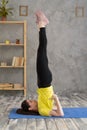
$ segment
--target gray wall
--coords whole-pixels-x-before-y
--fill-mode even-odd
[[[50,22],[47,28],[48,45],[48,49],[49,65],[52,71],[53,75],[53,81],[54,89],[57,93],[62,95],[67,94],[65,93],[70,94],[70,92],[85,92],[86,89],[87,91],[87,31],[86,26],[87,28],[87,16],[86,12],[87,8],[87,0],[36,0],[22,0],[18,1],[14,0],[9,0],[9,6],[12,6],[14,9],[14,15],[8,17],[8,20],[27,20],[27,28],[28,26],[27,33],[27,91],[28,96],[30,93],[35,94],[36,92],[37,85],[36,84],[36,55],[38,44],[38,30],[35,21],[35,16],[34,14],[36,10],[40,9],[45,12]],[[19,16],[19,5],[28,5],[28,16]],[[76,17],[75,12],[75,8],[76,6],[80,6],[84,7],[84,16],[82,17]],[[17,33],[19,36],[20,32],[18,29]],[[13,36],[11,38],[15,39],[14,38],[14,34],[10,34]],[[78,15],[79,13],[81,13],[79,10]],[[10,37],[10,35],[7,36]],[[4,36],[3,34],[2,37]],[[1,51],[0,54],[1,56]]]

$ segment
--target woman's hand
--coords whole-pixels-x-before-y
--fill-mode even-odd
[[[53,94],[51,98],[48,99],[55,100],[58,98],[56,94]]]
[[[55,106],[56,104],[57,110],[56,111],[52,110],[50,113],[51,116],[64,116],[64,113],[61,105],[57,95],[55,94],[53,94],[51,98],[52,99],[55,101]]]

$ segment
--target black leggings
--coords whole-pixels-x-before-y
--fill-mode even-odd
[[[40,27],[39,38],[39,45],[37,53],[37,64],[36,62],[37,66],[36,65],[37,69],[37,83],[39,88],[43,88],[48,87],[51,85],[52,79],[52,74],[50,70],[49,69],[48,65],[47,50],[47,42],[46,31],[45,27],[41,28]]]

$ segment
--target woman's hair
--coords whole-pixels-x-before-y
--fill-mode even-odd
[[[29,105],[25,99],[21,104],[21,108],[17,109],[16,112],[17,114],[28,115],[39,115],[39,112],[34,111],[30,110],[29,109],[30,106]]]
[[[21,108],[24,109],[22,110],[26,112],[29,111],[29,107],[30,107],[26,100],[24,100],[21,105]]]
[[[16,112],[17,114],[28,115],[40,115],[39,112],[34,111],[30,110],[29,111],[25,111],[21,108],[17,109]]]

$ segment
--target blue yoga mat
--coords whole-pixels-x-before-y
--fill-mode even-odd
[[[14,119],[25,118],[87,118],[87,107],[81,108],[76,108],[78,107],[74,108],[63,108],[64,112],[64,117],[52,117],[51,115],[51,117],[36,115],[27,115],[17,114],[16,112],[17,108],[13,108],[10,113],[9,116],[10,119]]]

